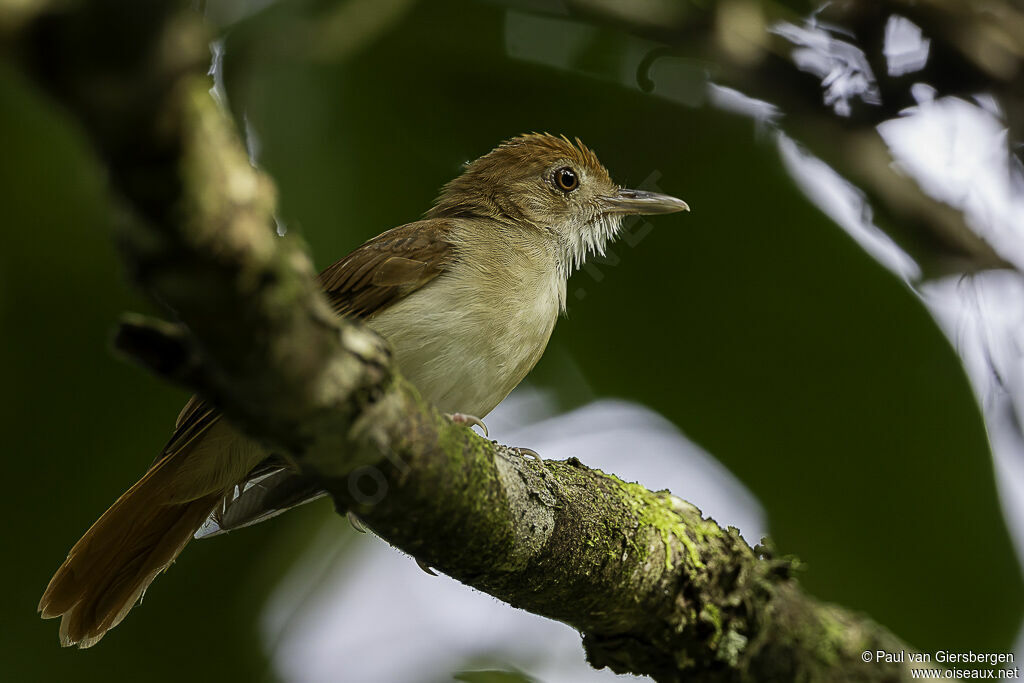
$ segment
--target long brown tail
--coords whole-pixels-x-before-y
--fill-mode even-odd
[[[168,568],[209,515],[222,500],[228,488],[240,480],[260,457],[248,442],[221,421],[183,451],[167,454],[105,512],[75,545],[50,582],[38,606],[43,618],[62,617],[59,636],[63,646],[91,647],[123,619],[159,573]]]

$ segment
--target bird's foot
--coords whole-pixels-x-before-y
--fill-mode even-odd
[[[445,415],[453,422],[460,425],[475,425],[480,427],[485,437],[488,437],[488,430],[483,421],[479,418],[474,416],[461,413],[450,413]]]
[[[360,533],[367,533],[367,530],[359,517],[350,510],[346,512],[346,517],[354,530]]]
[[[423,561],[417,558],[415,558],[416,563],[420,569],[426,573],[431,576],[437,576],[430,566]]]
[[[540,455],[535,451],[529,448],[523,447],[513,447],[512,450],[522,457],[530,457],[538,461],[542,459]]]

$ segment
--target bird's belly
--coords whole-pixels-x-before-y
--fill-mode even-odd
[[[424,397],[444,412],[458,412],[484,417],[520,383],[543,354],[557,318],[558,308],[557,291],[526,300],[522,297],[511,297],[502,303],[501,309],[470,303],[472,297],[458,287],[457,283],[443,277],[373,317],[368,324],[392,343],[400,372],[416,386]]]

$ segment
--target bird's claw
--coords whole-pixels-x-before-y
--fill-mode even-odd
[[[430,566],[420,559],[416,558],[415,560],[418,567],[426,573],[432,576],[437,576]]]
[[[354,530],[360,533],[367,533],[367,530],[358,516],[357,516],[351,511],[346,511],[346,517],[350,523]]]
[[[488,430],[484,422],[479,418],[475,416],[461,413],[451,413],[446,415],[450,420],[456,424],[463,425],[475,425],[480,427],[485,437],[489,436]]]
[[[530,457],[538,461],[542,459],[540,455],[535,451],[529,448],[523,447],[514,447],[512,450],[522,457]]]

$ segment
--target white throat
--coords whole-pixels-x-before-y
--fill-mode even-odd
[[[562,278],[566,279],[583,265],[588,257],[593,254],[604,256],[607,245],[616,239],[622,223],[622,216],[602,214],[594,221],[584,224],[568,226],[557,232],[562,253],[559,259],[559,273]]]

